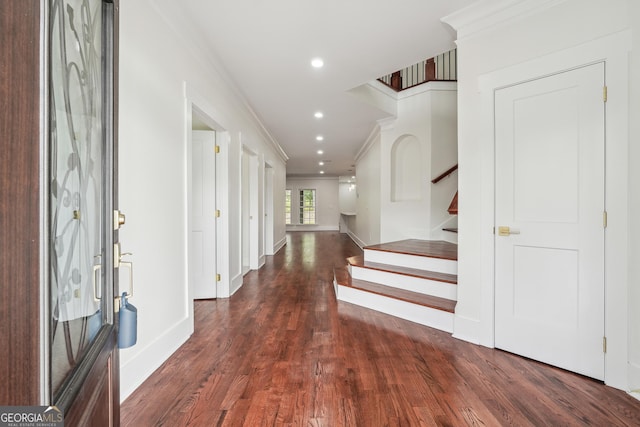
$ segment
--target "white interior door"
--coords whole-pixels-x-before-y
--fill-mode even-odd
[[[216,276],[217,272],[216,253],[216,198],[215,131],[194,131],[192,133],[192,170],[191,225],[190,254],[189,258],[191,279],[193,283],[194,299],[217,298],[217,283]]]
[[[600,63],[495,91],[496,184],[495,253],[495,343],[496,347],[598,379],[604,379],[603,339],[604,335],[604,125],[604,64]]]

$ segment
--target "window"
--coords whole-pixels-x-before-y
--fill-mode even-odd
[[[291,191],[292,190],[289,189],[285,190],[285,224],[291,224]]]
[[[316,204],[315,191],[314,189],[305,189],[300,191],[300,212],[299,210],[300,218],[300,224],[315,224],[316,222],[315,213],[316,215],[315,208]]]

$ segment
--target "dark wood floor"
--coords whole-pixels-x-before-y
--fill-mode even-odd
[[[640,401],[596,381],[500,351],[477,346],[452,338],[449,334],[341,302],[336,302],[332,285],[333,264],[344,264],[346,257],[362,253],[345,235],[332,232],[305,233],[297,232],[287,235],[287,245],[260,270],[247,274],[242,288],[229,299],[198,301],[195,308],[196,332],[184,345],[122,404],[121,417],[123,426],[364,426],[492,426],[507,425],[530,426],[640,426]]]

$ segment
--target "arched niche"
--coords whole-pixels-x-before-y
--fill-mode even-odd
[[[422,173],[424,166],[422,156],[422,151],[420,142],[417,137],[410,135],[403,135],[394,142],[391,149],[390,163],[391,179],[391,202],[410,201],[415,201],[422,199],[421,182]]]

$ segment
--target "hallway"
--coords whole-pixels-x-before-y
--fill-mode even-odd
[[[449,334],[334,300],[333,265],[344,265],[346,257],[362,253],[346,234],[334,232],[294,232],[287,234],[287,244],[259,270],[248,273],[240,290],[229,299],[197,301],[195,305],[195,334],[122,404],[121,413],[122,426],[303,426],[374,426],[557,425],[640,425],[640,402],[622,392],[590,379],[497,350],[485,348],[454,339]]]

